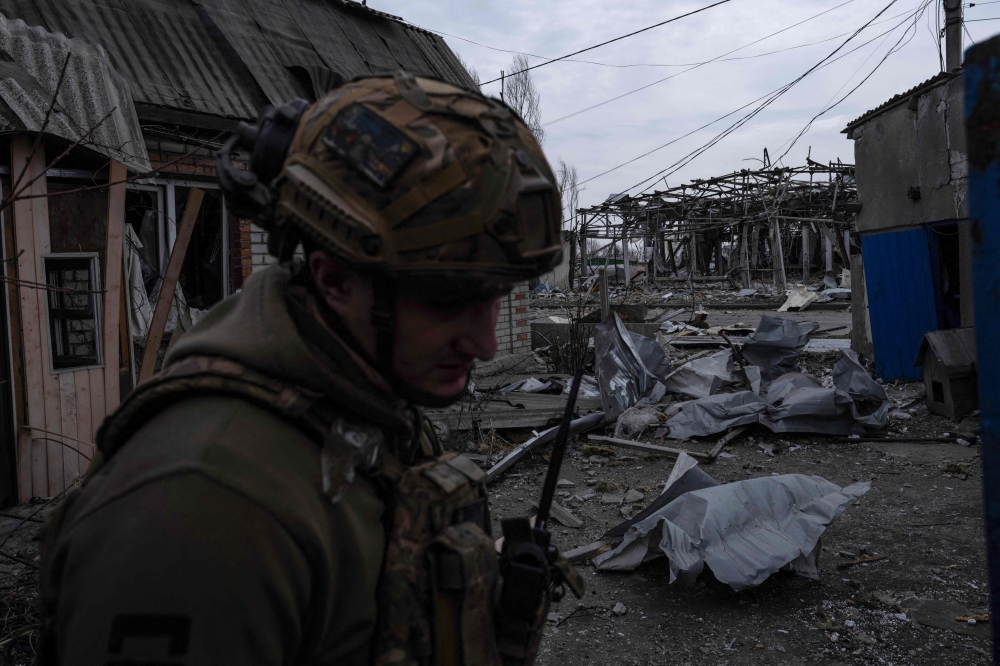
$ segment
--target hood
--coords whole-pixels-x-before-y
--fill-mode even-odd
[[[304,337],[290,311],[288,298],[293,271],[288,265],[273,265],[252,275],[239,293],[220,302],[201,318],[195,326],[180,339],[166,357],[165,366],[191,356],[219,356],[228,358],[270,377],[322,393],[346,412],[384,428],[411,430],[413,421],[405,401],[387,390],[384,381],[330,331],[316,325],[309,326],[308,340]]]

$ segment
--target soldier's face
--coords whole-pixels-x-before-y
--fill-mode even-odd
[[[495,355],[497,348],[495,330],[499,314],[501,297],[447,306],[438,306],[418,289],[410,289],[408,285],[402,287],[395,311],[394,366],[399,377],[418,393],[441,400],[459,397],[465,389],[468,376],[476,359],[487,360]],[[336,260],[321,252],[314,252],[308,259],[317,287],[332,310],[336,312],[371,359],[376,357],[376,331],[371,321],[371,313],[374,302],[371,283],[356,273],[342,270]]]
[[[493,357],[497,351],[496,329],[501,299],[497,298],[479,302],[460,309],[441,310],[432,308],[418,301],[402,297],[396,305],[395,368],[401,379],[417,390],[443,399],[464,392],[469,373],[476,359],[487,360]]]

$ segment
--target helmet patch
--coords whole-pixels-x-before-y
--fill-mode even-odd
[[[399,129],[373,111],[355,102],[339,113],[323,138],[323,144],[334,150],[342,157],[380,187],[384,188],[418,151],[418,145]]]

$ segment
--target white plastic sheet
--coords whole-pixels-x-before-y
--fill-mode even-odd
[[[819,541],[827,526],[851,504],[870,489],[870,483],[861,482],[842,488],[818,476],[792,474],[775,477],[765,477],[687,491],[626,528],[622,544],[595,557],[593,561],[599,570],[633,570],[642,562],[664,556],[670,559],[670,582],[692,583],[707,565],[717,579],[737,590],[755,586],[783,567],[788,567],[802,575],[818,578]],[[684,453],[674,466],[680,480],[690,474],[693,466]]]

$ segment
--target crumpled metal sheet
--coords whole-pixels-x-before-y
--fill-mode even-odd
[[[756,330],[748,336],[741,350],[743,357],[750,363],[760,368],[763,381],[769,381],[796,369],[796,358],[809,341],[809,337],[820,325],[815,322],[802,322],[763,315]]]
[[[671,439],[685,439],[690,437],[711,435],[731,428],[760,422],[768,407],[764,399],[749,390],[732,393],[721,393],[704,398],[684,403],[678,412],[665,423]]]
[[[758,422],[776,433],[803,432],[845,436],[855,434],[861,435],[884,430],[889,424],[890,401],[884,390],[868,375],[852,350],[843,350],[833,369],[833,388],[823,387],[815,377],[799,372],[787,373],[771,382],[761,397],[750,391],[723,393],[685,403],[665,422],[670,438],[677,439],[715,434],[736,426]]]
[[[72,142],[79,141],[85,146],[123,163],[133,171],[149,171],[150,163],[129,86],[112,64],[105,50],[82,39],[71,39],[57,32],[52,32],[0,14],[0,50],[6,55],[0,63],[0,131],[40,131],[46,119],[67,57],[72,58],[58,92],[57,103],[48,119],[45,131]]]
[[[697,398],[705,398],[734,383],[733,373],[734,367],[731,350],[725,349],[708,356],[694,359],[682,365],[674,375],[663,383],[667,390]]]
[[[652,351],[643,343],[641,352],[617,313],[613,313],[606,321],[595,326],[594,333],[596,377],[600,388],[603,410],[609,419],[617,419],[620,414],[652,393],[656,388],[657,399],[663,395],[663,389],[657,378],[647,367],[643,361],[643,357],[652,358]],[[661,349],[658,354],[664,356]]]
[[[670,561],[670,582],[693,583],[706,565],[717,579],[737,591],[758,585],[773,573],[786,566],[803,575],[818,577],[819,541],[826,527],[871,487],[867,481],[841,488],[818,476],[790,474],[781,476],[752,479],[690,491],[682,494],[643,519],[628,526],[621,545],[593,558],[598,570],[632,570],[645,561],[666,555]]]

